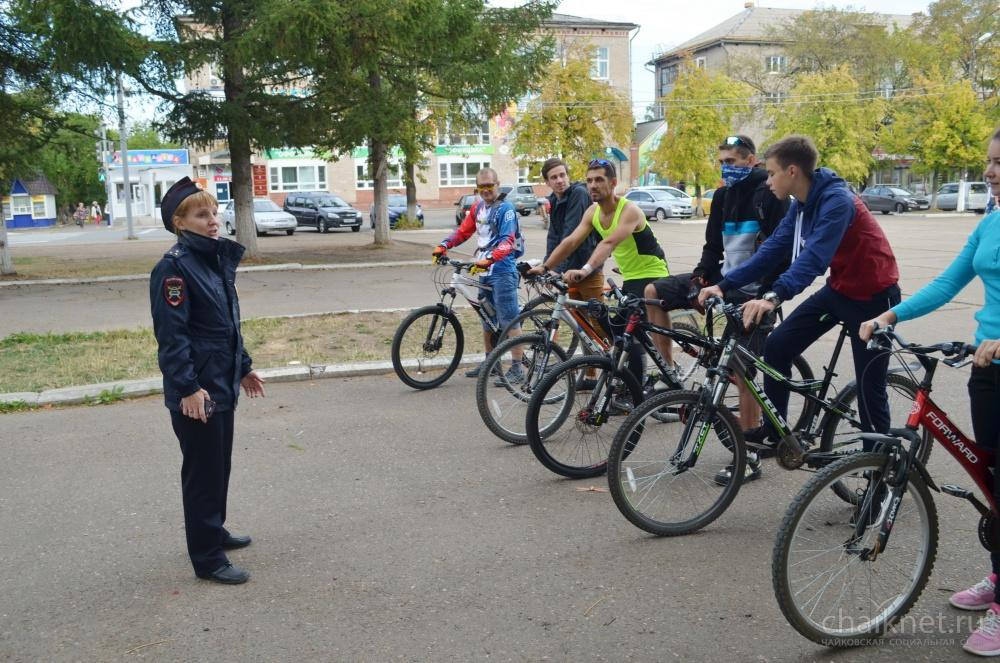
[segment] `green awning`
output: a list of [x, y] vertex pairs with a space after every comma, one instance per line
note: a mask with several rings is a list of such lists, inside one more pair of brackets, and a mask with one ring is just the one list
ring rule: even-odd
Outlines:
[[622, 151], [616, 147], [605, 147], [605, 153], [611, 155], [620, 162], [629, 161], [628, 156]]

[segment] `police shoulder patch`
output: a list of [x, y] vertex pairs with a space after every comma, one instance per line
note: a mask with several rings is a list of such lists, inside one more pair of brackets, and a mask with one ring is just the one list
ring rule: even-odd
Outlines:
[[167, 303], [175, 307], [179, 306], [186, 300], [185, 285], [183, 279], [177, 276], [171, 276], [164, 279], [164, 297]]

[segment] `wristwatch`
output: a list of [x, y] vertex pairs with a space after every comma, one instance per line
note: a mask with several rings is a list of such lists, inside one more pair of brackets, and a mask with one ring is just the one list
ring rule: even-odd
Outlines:
[[768, 291], [761, 296], [761, 300], [762, 299], [773, 304], [776, 309], [781, 306], [782, 302], [781, 298], [773, 291]]

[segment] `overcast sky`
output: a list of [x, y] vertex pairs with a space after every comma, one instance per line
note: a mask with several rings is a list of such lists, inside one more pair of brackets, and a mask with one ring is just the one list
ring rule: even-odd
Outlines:
[[[653, 55], [669, 50], [744, 10], [744, 0], [698, 0], [694, 2], [682, 2], [678, 0], [620, 0], [613, 2], [606, 0], [563, 0], [556, 12], [583, 17], [633, 23], [641, 26], [632, 43], [632, 78], [634, 111], [640, 118], [646, 107], [654, 101], [654, 74], [643, 66], [651, 60]], [[866, 3], [854, 2], [817, 2], [813, 0], [781, 0], [777, 2], [756, 2], [757, 6], [800, 9], [813, 9], [822, 7], [849, 8], [888, 14], [909, 14], [926, 11], [929, 3], [921, 0], [870, 0]], [[499, 6], [514, 6], [523, 3], [516, 0], [493, 0], [492, 4]]]

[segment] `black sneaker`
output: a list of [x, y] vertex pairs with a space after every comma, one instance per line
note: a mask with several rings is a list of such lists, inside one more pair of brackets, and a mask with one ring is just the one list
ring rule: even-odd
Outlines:
[[770, 458], [776, 456], [776, 448], [779, 441], [774, 435], [771, 428], [765, 425], [744, 431], [744, 440], [749, 443], [763, 445], [754, 449], [759, 458]]
[[512, 364], [505, 375], [496, 378], [493, 383], [495, 387], [501, 387], [517, 385], [523, 381], [525, 377], [523, 368], [517, 364]]
[[[761, 465], [758, 454], [751, 452], [747, 454], [743, 482], [745, 483], [759, 479], [762, 475]], [[733, 475], [733, 465], [730, 465], [719, 471], [714, 478], [715, 483], [721, 486], [725, 486], [729, 484]]]

